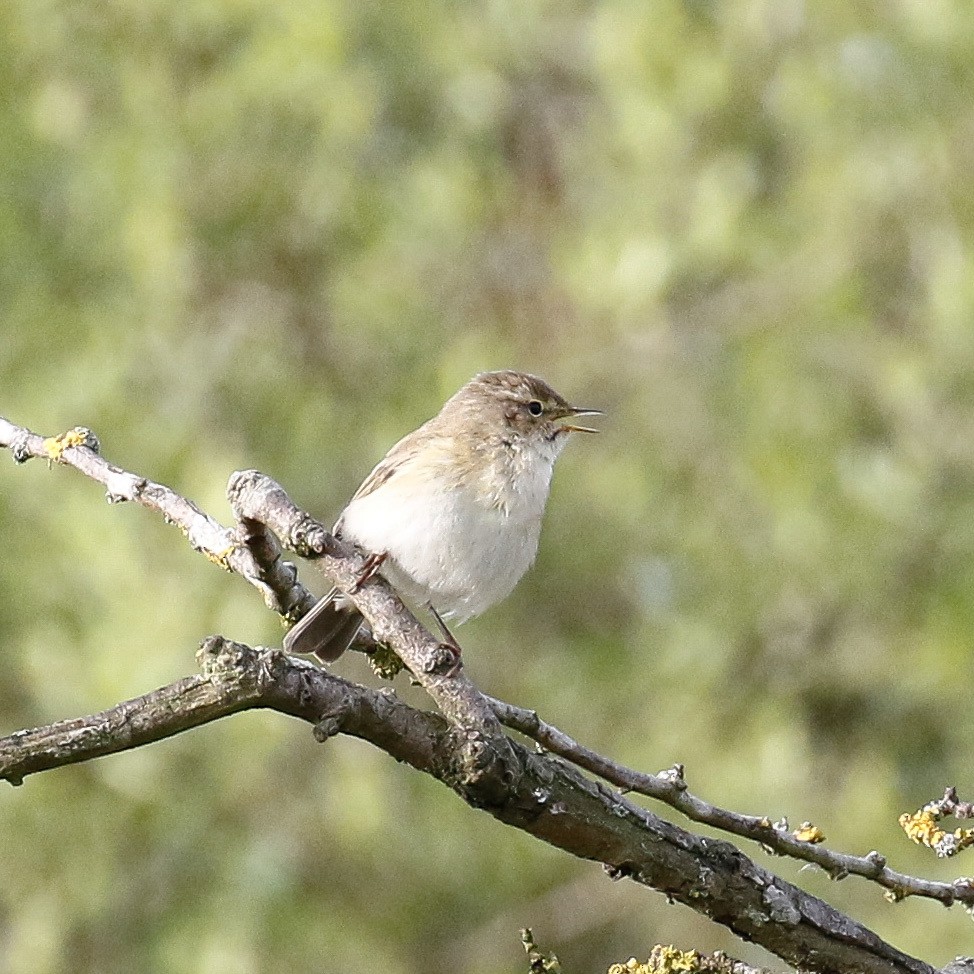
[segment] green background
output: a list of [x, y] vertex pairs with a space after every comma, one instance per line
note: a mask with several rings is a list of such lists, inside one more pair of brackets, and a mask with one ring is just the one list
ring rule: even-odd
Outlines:
[[[955, 783], [971, 799], [971, 652], [974, 594], [974, 8], [957, 0], [848, 3], [797, 0], [385, 3], [242, 0], [10, 0], [0, 5], [0, 414], [45, 434], [88, 424], [112, 461], [169, 484], [228, 522], [224, 486], [231, 470], [256, 466], [283, 482], [299, 503], [331, 520], [382, 453], [477, 370], [512, 366], [540, 373], [570, 400], [604, 407], [603, 435], [574, 442], [559, 464], [537, 564], [510, 599], [461, 631], [469, 673], [486, 691], [528, 707], [611, 757], [649, 771], [684, 761], [692, 789], [725, 807], [818, 824], [836, 849], [886, 852], [897, 869], [946, 879], [972, 870], [910, 846], [895, 820]], [[0, 792], [0, 970], [14, 974], [66, 972], [521, 972], [518, 929], [528, 924], [571, 972], [598, 972], [661, 941], [770, 961], [691, 912], [502, 826], [364, 744], [342, 739], [316, 746], [306, 725], [250, 713], [132, 753], [38, 776]], [[99, 487], [67, 469], [0, 464], [0, 734], [100, 709], [193, 671], [196, 642], [211, 631], [258, 644], [279, 644], [282, 629], [251, 588], [192, 553], [178, 532], [136, 505], [106, 506]], [[927, 901], [888, 905], [876, 887], [775, 860], [773, 867], [935, 965], [972, 950], [972, 920]], [[336, 669], [371, 681], [360, 657]]]

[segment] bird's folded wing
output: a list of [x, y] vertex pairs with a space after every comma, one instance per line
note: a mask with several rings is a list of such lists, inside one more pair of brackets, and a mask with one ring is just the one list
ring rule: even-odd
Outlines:
[[286, 652], [298, 654], [313, 654], [326, 663], [335, 660], [342, 655], [354, 639], [362, 621], [362, 617], [353, 604], [336, 589], [332, 589], [285, 635], [283, 645]]

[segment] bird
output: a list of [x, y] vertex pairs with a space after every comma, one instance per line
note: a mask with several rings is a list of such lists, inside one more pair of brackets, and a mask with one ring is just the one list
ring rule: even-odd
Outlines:
[[[460, 648], [445, 621], [458, 625], [479, 615], [509, 595], [535, 559], [554, 466], [572, 433], [598, 431], [570, 421], [578, 417], [601, 414], [601, 409], [573, 406], [540, 377], [511, 369], [478, 373], [445, 402], [438, 414], [397, 442], [367, 476], [337, 520], [332, 533], [369, 553], [363, 579], [378, 571], [407, 602], [429, 609], [444, 635], [447, 645], [459, 656]], [[314, 655], [326, 663], [338, 659], [353, 641], [363, 620], [351, 599], [334, 587], [284, 637], [286, 652]]]

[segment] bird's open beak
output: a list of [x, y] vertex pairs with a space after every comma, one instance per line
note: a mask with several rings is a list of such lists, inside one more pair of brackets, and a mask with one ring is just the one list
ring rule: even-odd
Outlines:
[[[570, 407], [569, 416], [573, 417], [593, 415], [602, 415], [603, 411], [598, 409], [583, 407]], [[595, 433], [600, 432], [598, 429], [570, 424], [565, 424], [561, 426], [561, 430], [569, 432], [574, 432]]]

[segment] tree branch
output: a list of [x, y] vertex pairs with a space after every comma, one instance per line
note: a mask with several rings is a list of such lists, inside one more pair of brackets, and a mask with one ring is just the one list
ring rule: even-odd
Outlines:
[[801, 829], [791, 834], [786, 824], [777, 823], [764, 816], [743, 815], [711, 804], [688, 792], [682, 764], [656, 775], [634, 770], [617, 763], [580, 744], [554, 726], [543, 722], [536, 713], [493, 698], [488, 698], [502, 723], [534, 740], [551, 752], [565, 758], [627, 792], [639, 793], [666, 803], [692, 820], [759, 843], [770, 852], [818, 865], [837, 881], [853, 874], [872, 880], [889, 891], [888, 898], [898, 900], [912, 895], [934, 898], [948, 907], [959, 901], [969, 907], [974, 904], [974, 877], [961, 877], [949, 883], [928, 880], [891, 870], [886, 864], [886, 857], [875, 851], [860, 857], [832, 850], [799, 837]]
[[159, 513], [182, 529], [192, 547], [223, 567], [236, 572], [260, 590], [268, 607], [296, 619], [313, 605], [316, 598], [297, 583], [295, 566], [280, 559], [280, 547], [260, 525], [267, 525], [292, 551], [314, 560], [334, 582], [351, 596], [379, 640], [395, 643], [398, 654], [448, 718], [492, 742], [490, 759], [503, 762], [509, 758], [507, 740], [489, 704], [462, 672], [446, 674], [455, 659], [446, 660], [439, 642], [422, 627], [379, 574], [358, 587], [365, 560], [353, 547], [333, 537], [323, 525], [299, 510], [277, 483], [256, 471], [237, 472], [229, 479], [228, 496], [239, 523], [237, 530], [228, 529], [170, 488], [114, 466], [99, 455], [99, 441], [90, 431], [80, 427], [56, 437], [43, 437], [0, 417], [0, 446], [9, 447], [16, 463], [35, 457], [69, 465], [107, 487], [109, 502], [135, 501]]
[[[214, 680], [215, 670], [184, 678], [157, 690], [121, 703], [97, 714], [58, 722], [48, 726], [20, 731], [0, 740], [0, 778], [19, 786], [28, 775], [139, 747], [260, 704], [262, 689], [259, 669], [238, 667], [237, 673], [223, 672]], [[205, 643], [198, 656], [203, 664], [209, 643]]]
[[390, 644], [447, 718], [481, 736], [492, 745], [493, 760], [508, 761], [507, 740], [489, 702], [466, 676], [462, 669], [454, 670], [455, 657], [445, 659], [441, 645], [416, 619], [380, 574], [373, 574], [362, 584], [362, 574], [366, 562], [353, 546], [334, 537], [318, 522], [296, 507], [281, 486], [261, 472], [252, 470], [233, 473], [228, 484], [228, 498], [235, 515], [243, 527], [238, 537], [250, 536], [254, 522], [267, 526], [288, 549], [310, 559], [353, 600], [370, 626], [376, 640]]
[[281, 544], [316, 561], [353, 598], [379, 639], [398, 652], [447, 718], [412, 710], [387, 693], [376, 693], [273, 650], [261, 653], [214, 638], [200, 650], [205, 675], [188, 678], [95, 715], [13, 735], [0, 741], [0, 777], [17, 784], [28, 774], [139, 746], [243, 709], [263, 706], [313, 722], [319, 740], [341, 732], [364, 738], [399, 759], [447, 784], [470, 804], [578, 856], [603, 862], [612, 876], [628, 876], [694, 908], [805, 970], [929, 971], [928, 965], [900, 953], [857, 923], [762, 868], [727, 843], [698, 837], [666, 822], [554, 758], [533, 754], [503, 734], [500, 721], [536, 740], [551, 751], [623, 789], [660, 799], [693, 819], [758, 842], [772, 851], [821, 865], [836, 879], [853, 872], [879, 882], [897, 896], [922, 895], [946, 902], [974, 900], [971, 881], [932, 883], [890, 871], [877, 852], [861, 858], [828, 851], [762, 819], [717, 808], [689, 794], [680, 768], [654, 775], [633, 771], [590, 751], [530, 712], [483, 696], [462, 674], [443, 675], [438, 643], [416, 620], [379, 575], [358, 587], [364, 558], [294, 506], [280, 486], [254, 470], [234, 474], [227, 489], [238, 523], [235, 531], [224, 527], [171, 489], [111, 465], [99, 456], [97, 439], [84, 428], [47, 440], [0, 417], [0, 442], [20, 462], [34, 456], [70, 465], [107, 487], [109, 501], [135, 500], [180, 526], [194, 548], [255, 584], [273, 610], [299, 617], [315, 600], [297, 581], [295, 566], [281, 559]]
[[0, 416], [0, 447], [9, 448], [15, 462], [22, 463], [34, 457], [72, 467], [105, 487], [108, 503], [132, 501], [160, 514], [169, 522], [180, 528], [194, 550], [202, 553], [210, 560], [244, 577], [260, 590], [266, 605], [274, 611], [285, 615], [299, 609], [308, 610], [316, 598], [296, 581], [297, 573], [293, 565], [281, 564], [279, 573], [269, 575], [261, 569], [250, 549], [239, 541], [232, 529], [225, 527], [194, 504], [168, 487], [113, 465], [100, 456], [98, 439], [89, 430], [79, 427], [59, 436], [45, 438]]
[[483, 765], [471, 776], [464, 731], [437, 714], [416, 710], [388, 694], [359, 686], [275, 650], [259, 651], [212, 636], [200, 649], [204, 676], [187, 678], [98, 714], [0, 738], [0, 777], [17, 782], [35, 772], [135, 747], [244, 709], [263, 707], [312, 722], [319, 741], [344, 733], [370, 742], [396, 759], [445, 783], [470, 805], [574, 855], [603, 863], [612, 878], [630, 878], [702, 913], [773, 952], [795, 967], [829, 974], [854, 970], [866, 974], [933, 974], [933, 968], [901, 952], [832, 907], [764, 869], [728, 843], [694, 835], [663, 820], [606, 787], [585, 778], [572, 765], [509, 742], [517, 773], [512, 781], [481, 779], [506, 773], [496, 762]]

